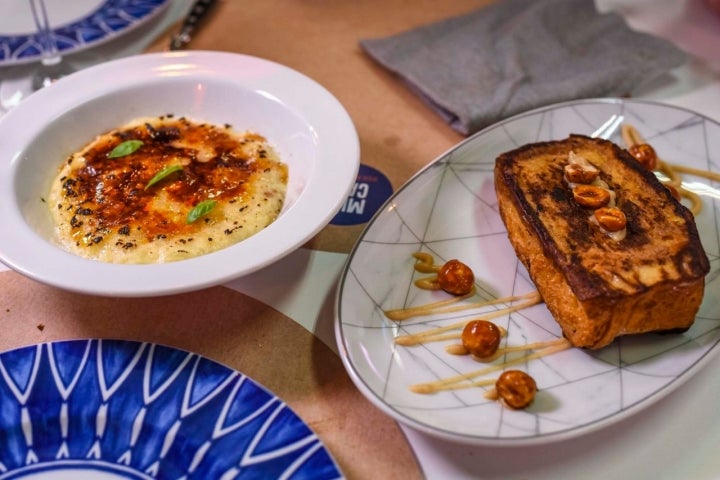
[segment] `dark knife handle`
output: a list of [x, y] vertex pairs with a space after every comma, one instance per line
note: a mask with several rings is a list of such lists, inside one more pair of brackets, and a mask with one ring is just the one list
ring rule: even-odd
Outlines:
[[180, 30], [172, 39], [170, 47], [171, 50], [176, 50], [184, 48], [190, 41], [193, 33], [207, 15], [207, 14], [217, 2], [217, 0], [196, 0], [184, 20]]

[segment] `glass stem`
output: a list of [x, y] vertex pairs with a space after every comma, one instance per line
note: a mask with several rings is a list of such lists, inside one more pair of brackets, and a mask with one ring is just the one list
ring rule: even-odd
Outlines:
[[62, 58], [53, 37], [44, 0], [29, 0], [35, 23], [39, 33], [39, 37], [42, 47], [42, 63], [47, 66], [57, 65], [61, 62]]

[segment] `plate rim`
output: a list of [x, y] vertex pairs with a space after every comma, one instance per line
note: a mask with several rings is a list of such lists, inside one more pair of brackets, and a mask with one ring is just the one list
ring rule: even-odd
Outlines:
[[468, 143], [494, 129], [523, 118], [577, 105], [646, 105], [680, 111], [700, 118], [720, 127], [720, 122], [689, 108], [673, 105], [658, 100], [611, 97], [598, 97], [563, 101], [542, 106], [519, 113], [492, 124], [484, 128], [447, 149], [415, 173], [393, 193], [371, 218], [361, 232], [342, 266], [334, 299], [334, 331], [337, 345], [343, 364], [356, 387], [378, 408], [401, 423], [419, 431], [440, 439], [467, 445], [505, 448], [533, 446], [560, 442], [597, 432], [620, 422], [655, 404], [675, 391], [691, 378], [715, 357], [720, 355], [720, 337], [702, 355], [699, 359], [668, 383], [648, 396], [624, 409], [573, 429], [533, 436], [497, 438], [460, 433], [441, 429], [417, 420], [390, 406], [379, 397], [364, 380], [351, 360], [341, 318], [343, 291], [352, 261], [363, 239], [374, 223], [402, 192], [418, 178]]
[[[51, 350], [53, 345], [60, 344], [78, 344], [85, 343], [87, 349], [93, 348], [97, 349], [104, 348], [109, 345], [113, 348], [117, 348], [119, 344], [131, 344], [138, 348], [148, 349], [159, 348], [177, 353], [184, 354], [195, 361], [204, 360], [213, 364], [218, 368], [228, 373], [229, 377], [241, 379], [242, 383], [249, 382], [255, 387], [265, 393], [270, 400], [277, 402], [308, 429], [316, 439], [320, 449], [325, 452], [338, 474], [342, 477], [342, 471], [339, 463], [317, 431], [278, 395], [256, 379], [245, 373], [222, 362], [202, 354], [168, 344], [116, 337], [85, 337], [54, 340], [24, 345], [6, 350], [0, 351], [0, 355], [27, 350], [36, 349], [40, 355], [44, 355], [44, 349]], [[56, 458], [50, 461], [26, 465], [17, 469], [3, 471], [3, 476], [24, 471], [29, 467], [50, 466], [46, 471], [53, 471], [52, 463], [66, 465], [68, 461], [74, 465], [96, 465], [109, 462], [94, 460], [86, 456], [86, 458]], [[108, 463], [112, 466], [126, 468], [133, 473], [146, 474], [123, 464], [119, 460], [115, 463]], [[87, 364], [83, 364], [83, 370], [91, 363], [96, 365], [97, 359], [95, 355], [88, 355]], [[132, 370], [146, 370], [145, 365], [137, 364], [133, 365]], [[64, 357], [54, 357], [56, 362], [63, 363]], [[2, 376], [6, 375], [6, 366], [2, 364]], [[9, 395], [12, 401], [17, 403], [17, 398]], [[47, 389], [48, 385], [42, 384], [42, 390]], [[0, 381], [5, 382], [0, 375]], [[228, 387], [223, 382], [224, 388]]]
[[[103, 35], [88, 42], [84, 41], [73, 47], [61, 48], [59, 52], [63, 55], [68, 55], [83, 51], [103, 44], [111, 40], [126, 34], [160, 16], [172, 4], [172, 0], [159, 0], [159, 3], [155, 7], [140, 18], [126, 25], [121, 29], [109, 31], [103, 31]], [[93, 16], [104, 12], [111, 7], [114, 0], [103, 0], [99, 6], [82, 17], [76, 18], [66, 23], [54, 27], [53, 32], [62, 29], [68, 28]], [[42, 58], [40, 54], [25, 56], [0, 59], [0, 68], [24, 65], [39, 61]], [[0, 34], [0, 49], [8, 39], [12, 39], [25, 38], [25, 43], [30, 42], [36, 33], [31, 33], [14, 35]]]

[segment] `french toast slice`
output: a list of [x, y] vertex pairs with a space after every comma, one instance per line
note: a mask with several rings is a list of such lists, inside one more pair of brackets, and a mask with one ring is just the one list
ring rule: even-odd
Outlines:
[[[595, 349], [608, 345], [618, 336], [657, 331], [684, 331], [692, 325], [703, 297], [705, 277], [709, 270], [709, 262], [701, 244], [693, 216], [652, 173], [643, 167], [626, 151], [610, 141], [571, 134], [567, 139], [529, 144], [500, 155], [496, 160], [494, 176], [500, 214], [506, 226], [510, 241], [564, 335], [574, 346]], [[578, 184], [568, 178], [567, 165], [579, 162], [597, 170], [597, 178], [591, 182], [611, 193], [610, 205], [624, 213], [626, 228], [621, 232], [609, 231], [595, 220], [596, 205], [588, 206], [580, 203], [576, 196]]]

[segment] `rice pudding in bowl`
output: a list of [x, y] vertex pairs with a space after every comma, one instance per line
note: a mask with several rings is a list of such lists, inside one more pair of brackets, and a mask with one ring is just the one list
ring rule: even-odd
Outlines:
[[[12, 234], [0, 237], [0, 260], [14, 270], [42, 282], [73, 291], [111, 296], [145, 296], [175, 293], [213, 286], [257, 270], [292, 252], [324, 227], [340, 208], [354, 182], [359, 164], [359, 142], [353, 123], [342, 105], [324, 88], [307, 77], [282, 65], [249, 56], [215, 52], [183, 52], [141, 55], [102, 64], [65, 77], [48, 88], [37, 92], [0, 119], [0, 133], [5, 140], [0, 147], [0, 155], [7, 159], [0, 167], [0, 212]], [[230, 124], [236, 132], [259, 132], [287, 167], [287, 186], [281, 210], [274, 222], [251, 236], [220, 250], [184, 260], [157, 264], [115, 264], [84, 258], [66, 251], [57, 240], [47, 194], [62, 162], [97, 136], [142, 117], [170, 114], [221, 126]]]

